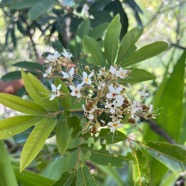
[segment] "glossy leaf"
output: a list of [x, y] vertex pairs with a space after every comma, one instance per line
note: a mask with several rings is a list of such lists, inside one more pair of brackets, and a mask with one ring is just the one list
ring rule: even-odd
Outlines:
[[27, 167], [33, 160], [37, 155], [42, 148], [44, 144], [46, 139], [47, 139], [54, 128], [56, 123], [56, 119], [52, 118], [44, 118], [38, 123], [31, 133], [26, 142], [24, 146], [21, 154], [20, 163], [20, 171], [21, 171]]
[[65, 83], [58, 78], [55, 78], [55, 84], [57, 87], [60, 83], [62, 85], [60, 91], [65, 94], [67, 95], [63, 96], [65, 97], [59, 98], [59, 102], [62, 107], [63, 108], [67, 109], [71, 108], [72, 102], [72, 98], [70, 94], [69, 90]]
[[56, 100], [50, 101], [49, 99], [51, 94], [49, 90], [46, 89], [46, 88], [36, 77], [29, 73], [27, 75], [26, 73], [22, 71], [22, 76], [24, 83], [26, 89], [30, 96], [34, 101], [35, 102], [44, 108], [50, 111], [55, 111], [59, 109], [59, 108], [58, 104]]
[[108, 26], [105, 36], [104, 43], [105, 56], [107, 59], [109, 65], [110, 65], [114, 64], [118, 49], [120, 33], [121, 29], [120, 19], [119, 15], [117, 15]]
[[135, 185], [136, 186], [148, 186], [150, 182], [150, 170], [148, 161], [144, 154], [138, 149], [136, 150], [133, 149], [133, 153], [134, 161], [132, 162], [133, 172], [133, 177]]
[[143, 144], [143, 145], [148, 152], [155, 158], [165, 165], [171, 170], [175, 172], [181, 172], [185, 170], [186, 168], [186, 150], [181, 147], [180, 146], [167, 143], [159, 142], [149, 142], [145, 144]]
[[126, 34], [122, 40], [120, 45], [118, 53], [117, 62], [115, 63], [119, 64], [123, 63], [121, 62], [124, 61], [127, 57], [127, 56], [136, 50], [135, 42], [136, 44], [136, 42], [139, 38], [143, 32], [143, 30], [138, 28], [135, 28], [133, 29], [126, 33]]
[[34, 62], [24, 61], [23, 61], [13, 64], [13, 66], [27, 69], [32, 70], [36, 70], [37, 71], [38, 70], [43, 71], [43, 66], [41, 64]]
[[41, 117], [27, 116], [15, 116], [7, 119], [0, 120], [0, 139], [3, 139], [8, 138], [24, 131], [34, 125], [38, 123], [41, 119]]
[[29, 170], [25, 170], [21, 173], [20, 174], [19, 167], [14, 165], [13, 167], [17, 180], [22, 184], [28, 186], [39, 186], [43, 185], [45, 186], [49, 186], [53, 185], [55, 181], [45, 177], [40, 174]]
[[47, 12], [47, 11], [53, 7], [56, 3], [54, 0], [48, 0], [47, 3], [44, 1], [38, 1], [38, 3], [33, 5], [31, 9], [29, 10], [28, 15], [29, 19], [32, 21], [36, 19], [40, 16]]
[[102, 53], [100, 45], [98, 44], [96, 40], [87, 36], [86, 36], [83, 41], [83, 49], [85, 53], [86, 54], [91, 55], [92, 58], [90, 58], [87, 59], [90, 63], [90, 59], [91, 59], [91, 62], [94, 64], [103, 66], [107, 64], [106, 63], [103, 53]]
[[98, 185], [96, 184], [94, 179], [90, 173], [90, 171], [86, 165], [84, 166], [82, 168], [82, 166], [77, 170], [77, 174], [76, 185], [79, 186], [77, 185], [86, 186], [94, 186]]
[[137, 83], [145, 81], [152, 80], [156, 78], [154, 75], [143, 69], [133, 68], [132, 70], [131, 68], [131, 73], [129, 75], [126, 79], [121, 79], [120, 82], [121, 84], [132, 83]]
[[159, 41], [155, 42], [151, 44], [145, 46], [130, 54], [127, 58], [122, 61], [120, 61], [119, 65], [123, 67], [129, 66], [140, 62], [147, 59], [155, 56], [167, 50], [168, 48], [168, 44], [164, 42], [161, 41], [157, 42]]
[[13, 95], [2, 93], [0, 93], [0, 103], [14, 110], [24, 113], [34, 115], [43, 115], [47, 113], [47, 111], [39, 105], [33, 102], [28, 100], [24, 100], [21, 98]]
[[71, 136], [72, 130], [71, 131], [68, 123], [68, 116], [69, 118], [68, 114], [66, 114], [60, 118], [57, 123], [56, 130], [56, 136], [57, 146], [60, 153], [63, 154], [65, 153], [68, 147], [71, 140]]
[[85, 155], [88, 151], [91, 155], [90, 156], [90, 160], [98, 164], [103, 165], [109, 165], [107, 164], [113, 165], [118, 167], [122, 167], [122, 165], [123, 161], [132, 160], [133, 160], [133, 158], [129, 156], [116, 156], [112, 154], [110, 154], [107, 150], [103, 148], [100, 150], [94, 150], [91, 148], [90, 148], [86, 145], [82, 145], [81, 148], [84, 154], [85, 152]]
[[117, 131], [114, 135], [113, 137], [113, 133], [110, 132], [110, 129], [101, 129], [101, 130], [98, 137], [101, 141], [106, 141], [106, 144], [118, 143], [117, 142], [126, 140], [127, 137], [122, 133], [123, 132]]

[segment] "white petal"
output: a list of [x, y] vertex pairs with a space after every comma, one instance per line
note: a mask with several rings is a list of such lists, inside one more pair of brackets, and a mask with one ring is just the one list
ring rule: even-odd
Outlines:
[[69, 78], [70, 77], [68, 73], [67, 75], [67, 73], [62, 71], [63, 77], [64, 78]]
[[51, 84], [52, 91], [56, 91], [56, 86], [53, 84]]
[[56, 97], [55, 96], [53, 93], [50, 98], [50, 100], [52, 100]]
[[116, 89], [116, 93], [119, 94], [123, 89], [121, 86]]
[[83, 72], [83, 79], [86, 79], [88, 75], [87, 74], [86, 72]]
[[74, 68], [72, 67], [69, 72], [70, 76], [73, 76], [74, 74]]
[[74, 91], [76, 88], [73, 86], [71, 85], [69, 86], [72, 91]]
[[57, 90], [61, 90], [60, 89], [62, 85], [60, 83], [57, 87]]
[[109, 93], [105, 96], [109, 99], [110, 99], [114, 98], [112, 97], [112, 93]]
[[94, 74], [94, 72], [91, 73], [91, 75], [90, 73], [88, 77], [91, 78]]
[[115, 90], [113, 86], [114, 85], [111, 85], [108, 87], [110, 92], [115, 92]]

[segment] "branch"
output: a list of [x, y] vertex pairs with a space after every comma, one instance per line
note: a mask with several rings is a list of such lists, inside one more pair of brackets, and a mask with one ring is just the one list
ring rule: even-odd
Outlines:
[[176, 141], [175, 143], [174, 139], [171, 138], [158, 124], [153, 120], [145, 120], [146, 124], [147, 122], [151, 128], [154, 132], [160, 136], [161, 136], [168, 142], [172, 144], [176, 144]]

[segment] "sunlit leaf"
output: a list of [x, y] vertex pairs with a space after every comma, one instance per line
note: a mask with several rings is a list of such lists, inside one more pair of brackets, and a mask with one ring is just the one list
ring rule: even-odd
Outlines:
[[175, 172], [181, 172], [185, 170], [186, 168], [186, 150], [181, 147], [180, 146], [167, 143], [159, 142], [149, 142], [145, 144], [143, 144], [143, 145], [148, 152], [155, 158], [165, 165], [171, 170]]
[[150, 170], [148, 161], [143, 153], [138, 149], [137, 150], [133, 149], [133, 154], [132, 152], [134, 159], [133, 163], [132, 161], [133, 173], [133, 177], [135, 185], [136, 186], [148, 186], [150, 182]]
[[119, 42], [119, 40], [121, 28], [120, 18], [118, 14], [111, 22], [108, 26], [105, 36], [104, 43], [105, 56], [107, 59], [109, 65], [114, 64], [115, 59], [117, 54]]
[[90, 171], [86, 165], [84, 166], [82, 168], [82, 166], [77, 170], [77, 174], [76, 185], [87, 186], [96, 186], [97, 184], [95, 182], [94, 178], [91, 176]]
[[3, 139], [8, 138], [24, 131], [34, 125], [38, 123], [41, 119], [41, 117], [27, 116], [15, 116], [7, 119], [0, 120], [0, 139]]
[[27, 167], [33, 160], [37, 155], [42, 148], [44, 144], [46, 139], [47, 139], [54, 128], [56, 123], [56, 119], [52, 118], [45, 118], [41, 120], [33, 130], [27, 140], [24, 146], [21, 154], [20, 163], [20, 171], [21, 171]]
[[161, 41], [157, 41], [157, 42], [152, 43], [145, 46], [132, 53], [125, 59], [125, 58], [121, 61], [120, 61], [119, 65], [123, 67], [129, 66], [140, 62], [147, 59], [155, 56], [167, 50], [168, 48], [168, 44], [165, 42]]
[[72, 98], [70, 94], [69, 90], [65, 83], [58, 78], [55, 78], [55, 84], [57, 87], [60, 83], [62, 85], [60, 91], [65, 94], [67, 95], [63, 96], [65, 97], [59, 98], [59, 102], [62, 107], [66, 109], [67, 109], [71, 108], [72, 102]]
[[126, 79], [121, 79], [120, 82], [121, 84], [132, 83], [137, 83], [145, 81], [152, 80], [156, 78], [154, 75], [143, 69], [133, 68], [132, 70], [131, 68], [131, 73], [129, 75]]
[[135, 28], [133, 29], [126, 33], [126, 34], [122, 40], [120, 45], [118, 53], [117, 62], [115, 63], [120, 64], [125, 60], [123, 59], [126, 59], [128, 55], [135, 51], [136, 49], [135, 42], [136, 44], [136, 42], [139, 38], [143, 32], [143, 30], [138, 28]]
[[2, 93], [0, 93], [0, 103], [14, 110], [24, 113], [34, 115], [43, 115], [47, 113], [47, 111], [39, 105], [38, 104], [28, 100], [24, 100], [21, 98], [13, 95]]
[[58, 103], [57, 102], [55, 99], [52, 101], [49, 100], [51, 94], [49, 90], [46, 89], [46, 88], [36, 77], [29, 73], [27, 75], [26, 73], [22, 71], [22, 76], [24, 83], [26, 89], [30, 96], [34, 101], [35, 102], [44, 108], [50, 111], [55, 111], [59, 109]]

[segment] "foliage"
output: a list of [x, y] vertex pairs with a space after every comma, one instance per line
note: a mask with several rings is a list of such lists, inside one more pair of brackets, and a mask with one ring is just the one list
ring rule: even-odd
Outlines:
[[[11, 95], [0, 93], [0, 103], [21, 113], [21, 115], [11, 117], [0, 121], [0, 139], [5, 139], [27, 131], [28, 135], [20, 156], [20, 165], [16, 164], [12, 167], [18, 180], [21, 185], [38, 185], [38, 181], [44, 185], [97, 185], [101, 183], [102, 175], [111, 172], [114, 180], [120, 184], [124, 180], [120, 180], [116, 167], [124, 168], [128, 164], [128, 170], [132, 167], [133, 185], [155, 185], [161, 181], [153, 181], [156, 176], [154, 166], [159, 166], [160, 170], [157, 174], [160, 178], [169, 170], [177, 174], [185, 170], [186, 162], [186, 151], [182, 145], [165, 143], [151, 132], [147, 126], [143, 135], [140, 131], [141, 127], [139, 122], [155, 119], [158, 123], [177, 143], [179, 139], [182, 113], [182, 104], [184, 88], [184, 71], [186, 52], [183, 53], [175, 66], [172, 74], [166, 77], [155, 95], [154, 108], [165, 108], [157, 117], [151, 104], [145, 103], [145, 97], [150, 95], [145, 89], [137, 93], [141, 100], [136, 102], [126, 93], [129, 88], [128, 83], [133, 84], [155, 79], [154, 75], [146, 70], [133, 66], [159, 54], [167, 50], [168, 44], [160, 40], [137, 49], [136, 43], [142, 34], [144, 29], [135, 28], [127, 32], [126, 25], [120, 23], [127, 18], [119, 0], [115, 2], [107, 1], [96, 1], [91, 4], [88, 14], [80, 12], [75, 12], [79, 17], [74, 33], [75, 37], [66, 42], [62, 39], [56, 15], [66, 14], [65, 10], [61, 10], [59, 2], [52, 0], [47, 4], [42, 0], [38, 1], [21, 1], [8, 2], [13, 12], [19, 11], [33, 21], [33, 28], [38, 26], [37, 18], [44, 17], [46, 25], [50, 23], [49, 19], [54, 19], [53, 25], [47, 25], [50, 29], [50, 38], [55, 29], [58, 30], [59, 52], [45, 54], [45, 65], [23, 61], [14, 65], [23, 69], [19, 71], [18, 78], [22, 76], [27, 94], [26, 99]], [[55, 142], [51, 145], [52, 153], [51, 162], [45, 162], [42, 157], [46, 150], [45, 143], [49, 149], [48, 141], [53, 138]], [[71, 1], [65, 2], [72, 10], [77, 5]], [[47, 11], [52, 8], [55, 20]], [[69, 11], [66, 15], [71, 15], [72, 27], [75, 20]], [[2, 78], [8, 79], [13, 76], [9, 74]], [[107, 12], [115, 13], [113, 19]], [[131, 129], [135, 131], [133, 136], [129, 135]], [[172, 106], [174, 104], [179, 113], [175, 112]], [[177, 130], [173, 124], [178, 121]], [[102, 18], [98, 18], [100, 12], [102, 12]], [[112, 150], [118, 145], [119, 150]], [[90, 18], [83, 21], [82, 17]], [[95, 16], [95, 19], [91, 19], [91, 15]], [[68, 46], [69, 51], [63, 48]], [[130, 126], [128, 131], [125, 126]], [[135, 134], [140, 133], [140, 138]], [[6, 4], [7, 0], [1, 2]], [[116, 9], [120, 10], [119, 15]], [[124, 151], [120, 150], [125, 146]], [[116, 8], [111, 11], [111, 7]], [[46, 31], [42, 31], [44, 36]], [[41, 163], [37, 160], [41, 158]]]

